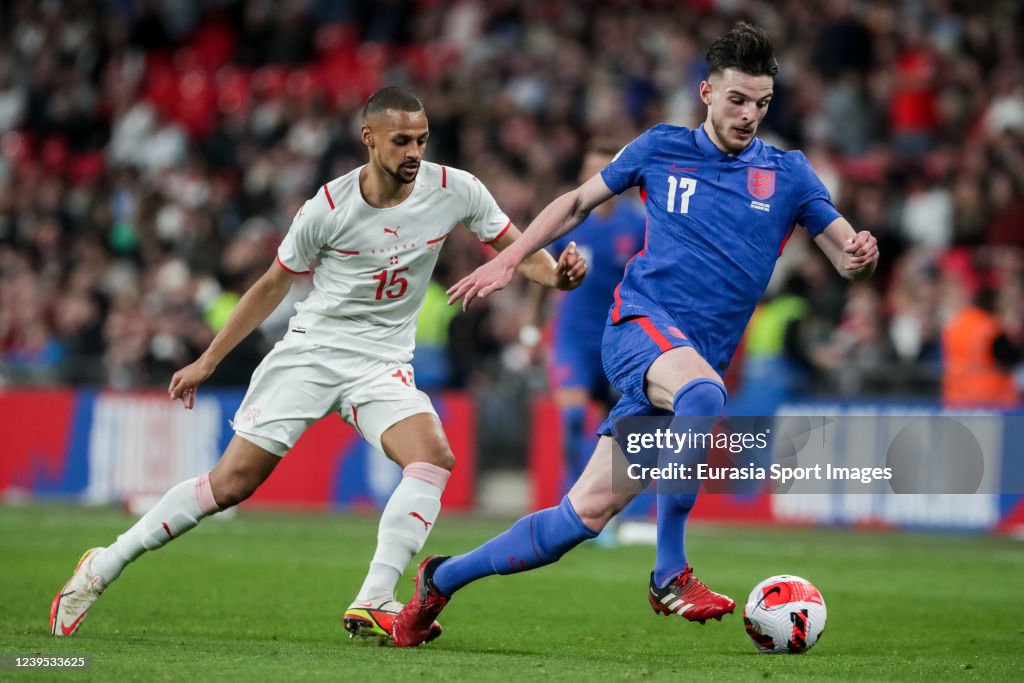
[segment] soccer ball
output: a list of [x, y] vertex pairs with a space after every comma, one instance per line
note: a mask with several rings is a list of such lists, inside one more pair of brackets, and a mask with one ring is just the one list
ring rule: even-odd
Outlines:
[[761, 581], [751, 592], [745, 605], [743, 620], [747, 634], [760, 652], [800, 654], [807, 651], [818, 641], [825, 627], [827, 612], [823, 598], [817, 588], [807, 580], [794, 575], [776, 575]]

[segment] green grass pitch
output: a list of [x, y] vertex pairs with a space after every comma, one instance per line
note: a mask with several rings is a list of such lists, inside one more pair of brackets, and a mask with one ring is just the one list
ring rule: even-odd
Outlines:
[[[401, 650], [346, 638], [339, 618], [358, 587], [375, 543], [376, 517], [243, 512], [232, 520], [209, 520], [183, 538], [131, 565], [95, 606], [76, 637], [56, 640], [47, 633], [49, 604], [85, 548], [107, 543], [132, 521], [119, 510], [33, 505], [0, 508], [2, 603], [0, 610], [0, 654], [91, 655], [91, 669], [79, 671], [0, 671], [0, 679], [34, 680], [346, 681], [454, 681], [757, 680], [1021, 680], [1024, 675], [1024, 544], [1003, 538], [789, 529], [748, 529], [693, 526], [687, 545], [699, 576], [741, 603], [757, 581], [776, 573], [795, 573], [812, 580], [822, 591], [829, 610], [828, 625], [820, 643], [803, 657], [758, 655], [745, 636], [739, 614], [703, 626], [652, 614], [645, 597], [652, 547], [599, 548], [586, 543], [556, 565], [520, 575], [485, 579], [460, 592], [442, 615], [444, 637], [419, 649]], [[462, 552], [505, 528], [507, 523], [449, 516], [442, 518], [425, 552]], [[409, 595], [412, 572], [407, 570], [398, 597]]]

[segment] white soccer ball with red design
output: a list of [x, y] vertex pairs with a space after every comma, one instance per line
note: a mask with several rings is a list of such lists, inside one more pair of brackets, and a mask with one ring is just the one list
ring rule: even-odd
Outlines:
[[744, 609], [744, 624], [748, 635], [760, 652], [800, 654], [807, 651], [818, 641], [825, 627], [827, 612], [825, 604], [820, 592], [812, 583], [800, 577], [791, 575], [778, 575], [766, 579], [757, 585], [750, 594]]

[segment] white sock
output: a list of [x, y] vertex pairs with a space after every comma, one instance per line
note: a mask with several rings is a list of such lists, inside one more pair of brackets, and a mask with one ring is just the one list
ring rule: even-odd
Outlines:
[[393, 598], [397, 582], [412, 557], [421, 550], [440, 511], [440, 498], [451, 472], [432, 464], [417, 462], [404, 467], [402, 480], [391, 496], [382, 514], [379, 526], [377, 547], [367, 575], [356, 599], [360, 603], [381, 597]]
[[154, 507], [145, 514], [113, 543], [98, 554], [91, 562], [91, 569], [100, 575], [108, 584], [119, 576], [125, 566], [146, 551], [157, 549], [196, 526], [202, 518], [220, 510], [213, 497], [209, 482], [209, 472], [200, 477], [183, 481], [169, 490]]

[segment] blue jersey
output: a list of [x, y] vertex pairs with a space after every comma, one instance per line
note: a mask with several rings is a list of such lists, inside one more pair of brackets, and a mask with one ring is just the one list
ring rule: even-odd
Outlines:
[[632, 317], [660, 316], [676, 323], [671, 333], [685, 336], [712, 366], [724, 373], [754, 309], [764, 293], [778, 257], [795, 224], [801, 224], [815, 237], [839, 216], [826, 189], [801, 152], [785, 152], [755, 139], [740, 155], [728, 156], [717, 148], [701, 127], [695, 130], [660, 123], [630, 142], [601, 173], [606, 184], [615, 194], [639, 185], [646, 208], [648, 228], [645, 248], [627, 266], [623, 281], [615, 291], [610, 317], [613, 324]]
[[554, 342], [555, 346], [589, 344], [599, 349], [607, 314], [616, 287], [622, 279], [625, 265], [644, 246], [645, 218], [642, 211], [631, 201], [619, 201], [607, 217], [592, 213], [575, 229], [552, 244], [555, 259], [567, 247], [570, 241], [575, 241], [579, 252], [588, 262], [587, 276], [579, 287], [561, 295], [554, 321]]

